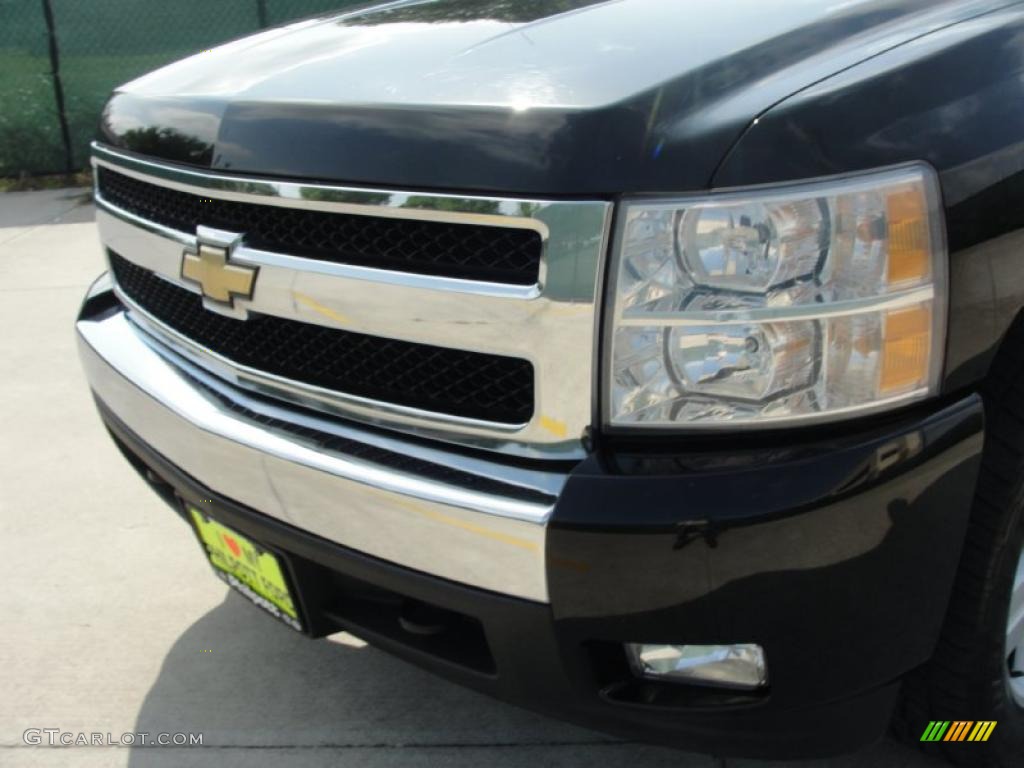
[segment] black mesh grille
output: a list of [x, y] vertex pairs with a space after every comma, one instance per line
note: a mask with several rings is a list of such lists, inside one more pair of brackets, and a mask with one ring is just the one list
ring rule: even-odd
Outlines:
[[532, 417], [534, 404], [534, 379], [532, 363], [520, 359], [463, 351], [376, 337], [265, 315], [255, 315], [242, 322], [204, 309], [201, 298], [110, 252], [111, 263], [117, 282], [130, 298], [166, 325], [233, 362], [297, 381], [353, 395], [458, 416], [505, 423], [525, 423]]
[[[104, 200], [133, 214], [177, 230], [194, 233], [198, 224], [244, 234], [247, 246], [326, 261], [441, 276], [528, 285], [537, 282], [542, 245], [540, 235], [532, 230], [364, 216], [296, 209], [207, 198], [145, 182], [99, 167], [98, 188]], [[484, 200], [483, 205], [498, 205]]]

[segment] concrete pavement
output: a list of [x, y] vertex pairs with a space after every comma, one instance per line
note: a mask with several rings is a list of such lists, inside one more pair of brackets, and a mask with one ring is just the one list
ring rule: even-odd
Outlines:
[[[761, 765], [620, 742], [513, 708], [440, 680], [342, 635], [314, 643], [267, 619], [213, 577], [189, 531], [131, 471], [102, 430], [78, 364], [71, 327], [82, 293], [103, 267], [90, 206], [82, 189], [0, 195], [0, 526], [0, 561], [4, 580], [0, 595], [0, 766], [372, 766], [604, 766], [699, 768]], [[28, 728], [56, 728], [71, 732], [202, 732], [204, 747], [182, 748], [24, 746], [21, 735]], [[807, 768], [871, 766], [923, 768], [937, 764], [900, 745], [886, 742], [858, 755], [832, 761], [800, 763]]]

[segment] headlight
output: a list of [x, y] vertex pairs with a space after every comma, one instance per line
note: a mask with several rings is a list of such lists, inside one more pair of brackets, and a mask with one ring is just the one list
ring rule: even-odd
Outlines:
[[626, 202], [621, 213], [612, 268], [605, 390], [607, 421], [611, 426], [713, 428], [833, 420], [923, 399], [937, 391], [945, 323], [946, 253], [936, 177], [929, 167], [916, 165], [857, 177], [715, 195], [690, 200]]

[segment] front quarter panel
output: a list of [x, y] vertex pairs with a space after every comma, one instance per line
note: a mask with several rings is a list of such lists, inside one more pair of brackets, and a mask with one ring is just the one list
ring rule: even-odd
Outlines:
[[944, 200], [950, 256], [950, 318], [943, 386], [945, 393], [969, 388], [984, 378], [999, 342], [1024, 303], [1024, 5], [1016, 5], [928, 34], [802, 91], [759, 117], [727, 156], [713, 179], [713, 187], [724, 188], [845, 173], [923, 159], [938, 169]]

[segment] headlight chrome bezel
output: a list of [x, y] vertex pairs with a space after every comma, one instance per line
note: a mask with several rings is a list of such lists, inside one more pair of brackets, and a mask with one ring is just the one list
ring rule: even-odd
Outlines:
[[[616, 209], [600, 324], [599, 412], [602, 429], [610, 434], [713, 433], [787, 428], [845, 421], [850, 418], [890, 411], [938, 395], [945, 360], [948, 305], [948, 251], [941, 193], [937, 173], [928, 163], [914, 162], [880, 169], [800, 181], [745, 187], [673, 197], [635, 197], [621, 199]], [[660, 210], [680, 212], [691, 211], [701, 206], [722, 207], [749, 201], [839, 197], [860, 191], [883, 190], [910, 180], [918, 181], [925, 200], [929, 241], [930, 276], [926, 284], [829, 303], [797, 304], [778, 308], [762, 307], [751, 310], [732, 309], [706, 311], [686, 320], [689, 324], [727, 327], [745, 316], [750, 324], [814, 319], [820, 328], [830, 319], [877, 313], [884, 324], [891, 313], [927, 306], [930, 312], [930, 346], [926, 386], [914, 391], [842, 408], [767, 418], [746, 418], [739, 420], [630, 422], [615, 418], [613, 398], [615, 333], [620, 327], [620, 283], [626, 227], [634, 211]], [[657, 326], [660, 316], [653, 313], [650, 325]], [[673, 234], [673, 247], [679, 249], [678, 235]], [[879, 355], [886, 352], [884, 337]]]

